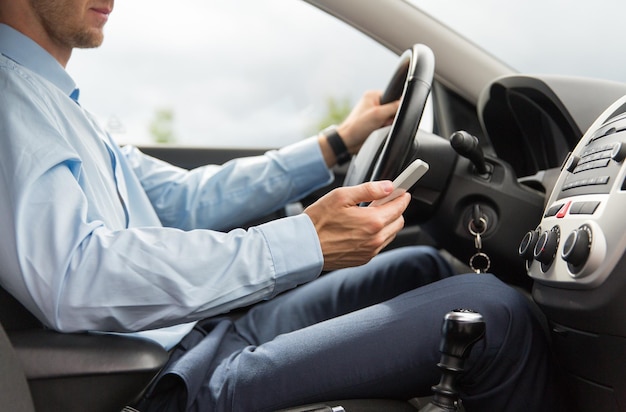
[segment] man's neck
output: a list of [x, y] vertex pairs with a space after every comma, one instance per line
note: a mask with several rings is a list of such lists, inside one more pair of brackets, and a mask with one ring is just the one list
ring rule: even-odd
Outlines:
[[0, 22], [9, 26], [30, 38], [38, 44], [49, 53], [65, 68], [71, 56], [72, 49], [55, 43], [35, 16], [29, 15], [25, 13], [20, 13], [18, 18], [14, 18], [7, 22], [0, 14]]

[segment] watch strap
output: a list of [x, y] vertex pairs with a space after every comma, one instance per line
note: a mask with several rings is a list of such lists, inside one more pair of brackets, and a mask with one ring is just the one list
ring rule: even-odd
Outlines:
[[337, 131], [336, 127], [331, 126], [323, 131], [330, 146], [332, 150], [335, 155], [338, 165], [344, 164], [351, 160], [352, 155], [349, 152], [343, 140]]

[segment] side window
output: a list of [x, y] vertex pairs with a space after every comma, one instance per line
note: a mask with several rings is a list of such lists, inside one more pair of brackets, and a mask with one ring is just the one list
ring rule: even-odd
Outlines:
[[279, 147], [314, 134], [326, 123], [336, 121], [353, 106], [366, 89], [384, 89], [396, 65], [398, 57], [365, 35], [302, 1], [286, 0], [181, 0], [174, 2], [159, 0], [134, 0], [117, 3], [105, 30], [105, 42], [98, 50], [76, 50], [67, 68], [81, 89], [81, 104], [95, 114], [120, 143], [151, 144], [160, 142], [196, 146], [244, 148]]

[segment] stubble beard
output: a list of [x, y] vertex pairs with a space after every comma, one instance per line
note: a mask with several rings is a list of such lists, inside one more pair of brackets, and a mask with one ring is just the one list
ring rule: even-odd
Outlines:
[[68, 16], [73, 16], [73, 6], [67, 2], [48, 0], [29, 0], [32, 7], [35, 11], [45, 31], [52, 41], [61, 46], [71, 48], [92, 48], [99, 47], [103, 41], [103, 35], [102, 28], [89, 27], [80, 21], [74, 21], [68, 20]]

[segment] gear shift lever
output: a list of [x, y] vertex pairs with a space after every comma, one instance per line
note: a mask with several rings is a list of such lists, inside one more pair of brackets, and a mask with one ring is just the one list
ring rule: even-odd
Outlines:
[[485, 332], [485, 323], [481, 314], [465, 309], [458, 309], [445, 314], [442, 328], [442, 338], [440, 346], [441, 359], [438, 365], [442, 372], [441, 380], [437, 385], [432, 387], [434, 394], [432, 401], [419, 412], [442, 412], [458, 410], [458, 393], [456, 387], [457, 375], [463, 371], [465, 361], [475, 343], [483, 337]]

